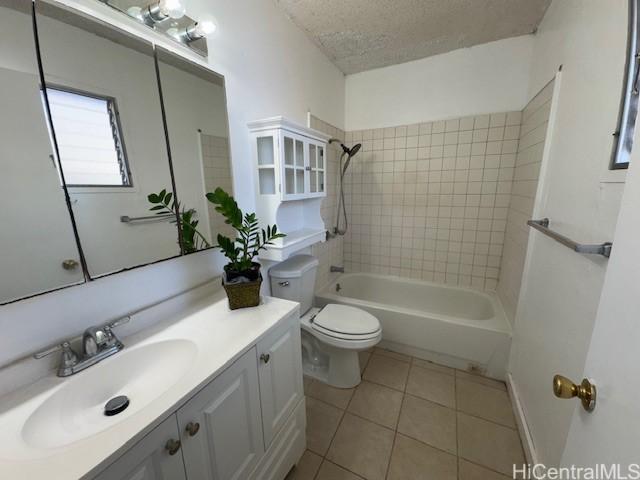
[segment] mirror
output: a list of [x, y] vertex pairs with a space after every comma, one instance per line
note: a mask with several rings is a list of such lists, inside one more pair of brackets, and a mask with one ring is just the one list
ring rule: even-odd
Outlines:
[[224, 223], [224, 219], [206, 199], [205, 194], [220, 187], [232, 195], [232, 174], [231, 170], [225, 88], [223, 77], [158, 47], [157, 59], [175, 180], [181, 208], [181, 221], [184, 252], [189, 253], [207, 248], [217, 243], [216, 238], [219, 232], [231, 236], [232, 228]]
[[0, 273], [0, 304], [85, 281], [73, 229], [64, 194], [55, 164], [40, 93], [40, 82], [32, 27], [31, 2], [0, 0], [0, 130], [2, 137], [0, 144], [0, 189], [6, 202], [0, 212]]
[[36, 16], [43, 70], [52, 120], [52, 131], [58, 145], [60, 165], [69, 194], [82, 248], [85, 255], [89, 274], [92, 278], [173, 257], [180, 254], [175, 214], [168, 210], [162, 216], [151, 213], [147, 197], [150, 192], [164, 190], [170, 198], [174, 196], [152, 45], [90, 18], [44, 2], [37, 2]]

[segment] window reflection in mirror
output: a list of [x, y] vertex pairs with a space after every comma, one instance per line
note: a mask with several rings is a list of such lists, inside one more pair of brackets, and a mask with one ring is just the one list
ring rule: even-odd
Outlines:
[[90, 275], [94, 277], [180, 255], [177, 225], [169, 208], [165, 214], [157, 215], [149, 211], [148, 193], [164, 190], [173, 198], [171, 177], [152, 45], [91, 19], [44, 2], [38, 2], [36, 16], [46, 87], [55, 91], [50, 100], [54, 134], [59, 144], [60, 159], [66, 179], [82, 247], [85, 254]]
[[186, 212], [192, 211], [197, 225], [193, 228], [183, 221], [183, 230], [185, 254], [204, 249], [216, 243], [217, 234], [232, 235], [232, 228], [224, 223], [224, 219], [205, 198], [206, 192], [212, 192], [219, 186], [232, 195], [232, 182], [225, 89], [223, 77], [162, 49], [157, 49], [157, 58], [174, 173], [182, 210]]
[[40, 94], [40, 84], [32, 29], [31, 2], [0, 0], [0, 188], [4, 202], [0, 212], [0, 304], [39, 293], [82, 282], [84, 277], [70, 217], [55, 165]]

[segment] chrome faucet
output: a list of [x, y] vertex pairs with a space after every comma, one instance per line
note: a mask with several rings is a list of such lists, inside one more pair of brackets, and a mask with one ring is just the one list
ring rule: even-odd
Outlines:
[[119, 320], [99, 326], [88, 327], [82, 335], [82, 354], [78, 355], [71, 346], [70, 341], [65, 341], [60, 344], [41, 352], [35, 353], [34, 358], [39, 359], [57, 352], [61, 352], [61, 358], [57, 373], [58, 377], [66, 377], [79, 372], [122, 350], [124, 346], [114, 333], [112, 329], [128, 322], [131, 317], [125, 317]]

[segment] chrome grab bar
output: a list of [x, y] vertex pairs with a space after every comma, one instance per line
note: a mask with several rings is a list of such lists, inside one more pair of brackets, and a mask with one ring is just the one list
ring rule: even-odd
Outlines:
[[527, 224], [558, 242], [579, 253], [588, 254], [597, 254], [609, 258], [612, 248], [612, 242], [607, 242], [600, 244], [580, 244], [554, 231], [549, 228], [549, 218], [544, 218], [540, 220], [528, 220]]
[[148, 216], [134, 217], [127, 216], [125, 215], [120, 217], [120, 221], [123, 223], [131, 223], [129, 224], [136, 223], [145, 222], [149, 223], [151, 222], [158, 221], [175, 220], [176, 218], [175, 213], [167, 213], [165, 214], [152, 215]]

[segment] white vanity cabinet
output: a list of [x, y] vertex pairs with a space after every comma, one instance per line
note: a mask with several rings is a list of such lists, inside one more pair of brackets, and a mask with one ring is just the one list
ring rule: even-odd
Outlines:
[[262, 409], [262, 422], [265, 448], [269, 447], [275, 434], [283, 427], [304, 395], [302, 381], [302, 362], [297, 360], [301, 358], [300, 328], [297, 323], [293, 325], [285, 324], [276, 328], [258, 343], [260, 392]]
[[97, 476], [96, 480], [214, 480], [266, 479], [281, 480], [301, 456], [305, 448], [305, 428], [304, 397], [302, 383], [300, 332], [297, 310], [272, 326], [253, 346], [189, 399], [162, 423]]
[[178, 427], [175, 416], [172, 415], [136, 444], [126, 453], [95, 478], [95, 480], [186, 480], [183, 458], [180, 449]]
[[188, 480], [225, 480], [247, 478], [264, 452], [260, 421], [260, 403], [256, 362], [256, 351], [255, 346], [240, 358], [194, 397], [177, 412], [178, 423], [181, 433], [182, 451]]
[[326, 150], [329, 137], [317, 131], [300, 126], [281, 117], [273, 118], [250, 123], [249, 127], [255, 147], [255, 165], [257, 172], [256, 179], [258, 196], [274, 196], [281, 201], [301, 200], [326, 196]]

